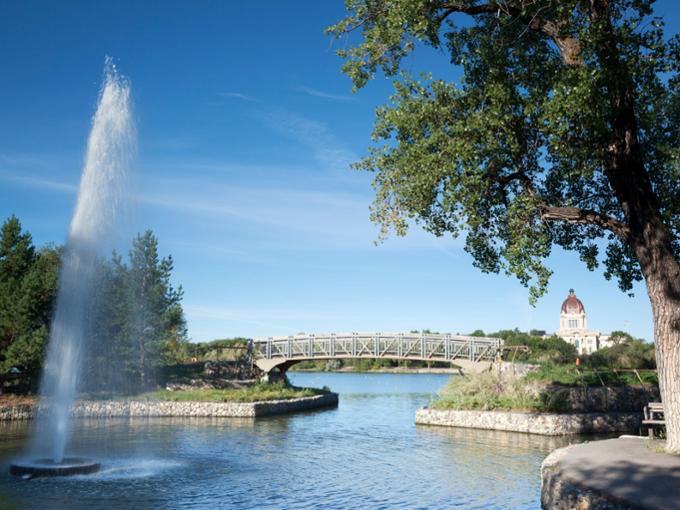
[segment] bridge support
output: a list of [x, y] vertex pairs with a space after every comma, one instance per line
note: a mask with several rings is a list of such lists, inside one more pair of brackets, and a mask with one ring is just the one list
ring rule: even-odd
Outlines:
[[293, 364], [286, 359], [267, 359], [261, 358], [256, 360], [255, 364], [262, 373], [260, 380], [263, 382], [276, 383], [276, 382], [285, 381], [288, 368]]

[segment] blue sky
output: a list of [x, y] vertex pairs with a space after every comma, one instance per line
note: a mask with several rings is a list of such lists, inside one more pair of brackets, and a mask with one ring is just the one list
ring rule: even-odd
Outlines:
[[[623, 328], [638, 336], [652, 339], [652, 318], [644, 286], [637, 286], [631, 299], [598, 272], [589, 273], [574, 254], [556, 250], [549, 263], [555, 272], [548, 293], [534, 309], [528, 303], [528, 293], [514, 278], [483, 274], [473, 268], [460, 240], [438, 239], [414, 228], [407, 236], [374, 246], [377, 230], [367, 217], [372, 195], [369, 175], [350, 170], [348, 165], [367, 152], [375, 107], [385, 102], [392, 89], [389, 79], [379, 78], [355, 95], [334, 53], [338, 45], [323, 34], [323, 29], [343, 15], [342, 1], [257, 2], [186, 1], [154, 2], [0, 2], [0, 13], [0, 219], [16, 213], [38, 244], [64, 242], [75, 201], [87, 136], [98, 95], [105, 55], [111, 55], [123, 74], [131, 79], [139, 134], [139, 153], [131, 195], [136, 198], [135, 230], [150, 228], [159, 236], [161, 253], [175, 257], [174, 283], [183, 285], [190, 336], [198, 341], [242, 335], [251, 337], [325, 331], [405, 331], [424, 328], [455, 333], [509, 328], [557, 330], [560, 304], [572, 286], [585, 304], [591, 327], [604, 332]], [[437, 75], [455, 79], [457, 71], [446, 64], [446, 56], [424, 49], [406, 61], [411, 72], [432, 68]], [[656, 10], [666, 18], [669, 33], [677, 32], [677, 6], [666, 0]]]

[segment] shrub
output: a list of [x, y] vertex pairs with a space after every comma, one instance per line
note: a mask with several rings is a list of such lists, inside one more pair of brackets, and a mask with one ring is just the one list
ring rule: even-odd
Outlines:
[[629, 337], [618, 344], [600, 349], [583, 359], [585, 365], [595, 368], [632, 368], [651, 369], [656, 368], [654, 344], [634, 339]]
[[504, 330], [491, 334], [492, 337], [502, 338], [505, 342], [505, 346], [526, 346], [530, 349], [528, 353], [517, 352], [516, 360], [539, 364], [546, 363], [553, 364], [572, 363], [578, 355], [575, 347], [561, 338], [556, 336], [545, 338], [538, 336], [533, 336], [515, 329], [513, 330]]
[[528, 383], [522, 378], [492, 371], [479, 374], [472, 374], [468, 376], [454, 376], [440, 392], [440, 399], [432, 406], [436, 408], [488, 410], [499, 409], [514, 409], [535, 410], [544, 408], [540, 396], [542, 385], [537, 383]]

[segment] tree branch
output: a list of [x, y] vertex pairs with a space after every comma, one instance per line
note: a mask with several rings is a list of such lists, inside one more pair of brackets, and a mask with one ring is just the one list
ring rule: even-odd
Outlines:
[[[562, 207], [550, 206], [542, 202], [538, 207], [538, 211], [543, 221], [563, 221], [575, 224], [593, 224], [610, 231], [616, 235], [622, 240], [627, 241], [630, 234], [630, 230], [627, 224], [612, 217], [605, 215], [593, 210], [574, 207]], [[503, 189], [512, 181], [519, 181], [523, 186], [525, 193], [532, 197], [537, 197], [538, 195], [529, 177], [523, 171], [517, 171], [496, 179]]]
[[586, 209], [582, 209], [575, 207], [557, 207], [544, 205], [539, 206], [539, 212], [542, 220], [556, 220], [576, 224], [594, 224], [612, 232], [623, 240], [627, 240], [630, 233], [629, 228], [625, 223], [616, 219], [593, 210]]
[[524, 14], [520, 9], [511, 6], [491, 3], [472, 5], [468, 5], [453, 1], [442, 3], [441, 7], [446, 10], [440, 18], [440, 22], [453, 13], [457, 12], [475, 16], [483, 14], [504, 13], [521, 21], [530, 29], [548, 36], [554, 41], [558, 48], [564, 63], [573, 66], [583, 65], [580, 56], [580, 43], [576, 38], [562, 34], [562, 24], [539, 17], [537, 12], [533, 15]]

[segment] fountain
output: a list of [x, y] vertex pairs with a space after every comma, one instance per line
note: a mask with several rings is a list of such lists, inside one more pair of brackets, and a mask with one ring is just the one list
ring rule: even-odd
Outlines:
[[88, 347], [87, 322], [96, 292], [95, 286], [98, 255], [111, 253], [117, 220], [124, 203], [124, 187], [126, 174], [134, 154], [136, 140], [128, 81], [119, 75], [111, 59], [107, 57], [105, 63], [105, 74], [90, 132], [78, 196], [60, 269], [58, 295], [49, 340], [40, 393], [40, 411], [34, 439], [39, 458], [13, 463], [10, 469], [11, 474], [30, 476], [51, 476], [95, 472], [100, 466], [93, 460], [65, 456], [71, 426], [70, 411], [79, 387], [83, 356]]

